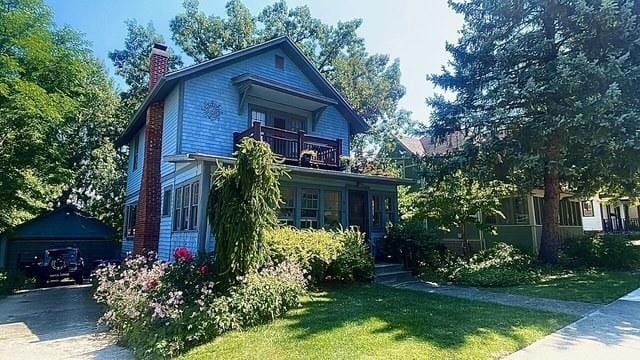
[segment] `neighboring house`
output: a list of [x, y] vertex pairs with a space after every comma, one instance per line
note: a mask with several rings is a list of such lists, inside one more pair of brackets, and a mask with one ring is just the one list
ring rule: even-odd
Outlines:
[[639, 219], [640, 211], [640, 205], [636, 205], [627, 198], [617, 199], [612, 199], [606, 196], [599, 196], [582, 202], [582, 218], [585, 231], [614, 233], [615, 232], [631, 232], [640, 231], [640, 223]]
[[[505, 215], [505, 219], [491, 218], [485, 219], [486, 223], [494, 223], [497, 235], [481, 231], [470, 225], [467, 231], [467, 237], [472, 250], [484, 249], [497, 242], [504, 242], [512, 244], [526, 251], [537, 253], [539, 249], [542, 230], [542, 220], [543, 190], [534, 190], [528, 194], [506, 198], [502, 200], [501, 212]], [[425, 156], [444, 154], [457, 149], [464, 144], [464, 137], [462, 132], [455, 132], [442, 142], [437, 142], [426, 136], [419, 139], [408, 137], [399, 138], [393, 158], [396, 162], [405, 169], [402, 173], [408, 178], [413, 178], [420, 181], [417, 169], [418, 159]], [[580, 201], [572, 195], [566, 193], [561, 195], [560, 210], [560, 230], [562, 238], [569, 238], [583, 235]], [[458, 250], [462, 249], [462, 236], [458, 230], [442, 234], [442, 241], [451, 249]]]
[[116, 231], [111, 227], [72, 206], [64, 206], [41, 215], [11, 229], [0, 235], [0, 268], [14, 269], [18, 267], [20, 263], [30, 263], [36, 255], [42, 259], [45, 249], [70, 246], [79, 248], [86, 264], [90, 265], [96, 259], [116, 259], [119, 253], [119, 246]]
[[[374, 246], [383, 235], [384, 224], [397, 218], [397, 185], [412, 183], [406, 180], [341, 172], [340, 156], [350, 154], [352, 136], [367, 130], [367, 124], [287, 37], [279, 38], [167, 74], [167, 59], [166, 46], [155, 44], [150, 59], [150, 93], [118, 141], [118, 146], [128, 146], [130, 151], [122, 251], [140, 253], [144, 250], [157, 250], [161, 259], [170, 260], [175, 247], [186, 247], [195, 252], [213, 251], [215, 242], [207, 216], [207, 203], [213, 174], [218, 166], [234, 163], [234, 146], [246, 136], [267, 142], [272, 150], [285, 158], [290, 177], [281, 179], [283, 205], [280, 210], [280, 222], [303, 228], [333, 228], [341, 226], [357, 226], [365, 232]], [[317, 151], [312, 167], [298, 167], [301, 152], [309, 149]]]

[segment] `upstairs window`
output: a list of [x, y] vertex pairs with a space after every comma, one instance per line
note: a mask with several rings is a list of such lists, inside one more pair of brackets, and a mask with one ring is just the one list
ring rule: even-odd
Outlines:
[[132, 163], [132, 168], [133, 170], [137, 170], [138, 166], [139, 148], [140, 137], [139, 135], [135, 137], [133, 146]]
[[266, 124], [266, 120], [267, 116], [266, 112], [257, 110], [252, 110], [251, 113], [251, 122], [261, 122], [262, 124]]
[[285, 61], [283, 56], [277, 55], [275, 55], [275, 66], [277, 69], [284, 70], [285, 65]]

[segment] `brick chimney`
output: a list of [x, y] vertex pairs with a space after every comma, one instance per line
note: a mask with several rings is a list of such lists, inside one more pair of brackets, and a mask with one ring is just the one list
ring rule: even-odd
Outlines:
[[[161, 210], [161, 189], [160, 174], [162, 134], [164, 107], [164, 102], [156, 102], [147, 107], [144, 149], [144, 159], [142, 171], [142, 180], [139, 197], [134, 246], [134, 254], [141, 254], [147, 251], [158, 251]], [[166, 45], [157, 43], [153, 45], [150, 57], [149, 74], [149, 94], [159, 81], [168, 72], [168, 54]]]

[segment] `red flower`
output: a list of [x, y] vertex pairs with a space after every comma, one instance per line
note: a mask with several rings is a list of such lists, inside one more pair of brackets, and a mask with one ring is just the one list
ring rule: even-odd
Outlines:
[[203, 265], [200, 269], [200, 271], [201, 275], [205, 276], [209, 273], [209, 269], [207, 265]]
[[175, 249], [174, 256], [176, 260], [177, 261], [181, 261], [190, 262], [194, 259], [192, 255], [188, 249], [184, 247], [180, 247]]
[[152, 279], [149, 283], [148, 285], [148, 289], [152, 290], [156, 288], [158, 285], [158, 283], [156, 279]]

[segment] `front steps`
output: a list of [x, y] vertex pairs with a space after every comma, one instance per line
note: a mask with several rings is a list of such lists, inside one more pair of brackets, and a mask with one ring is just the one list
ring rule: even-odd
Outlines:
[[406, 270], [402, 264], [380, 263], [375, 263], [375, 282], [386, 285], [394, 285], [403, 283], [414, 282], [416, 281], [416, 279], [411, 272]]

